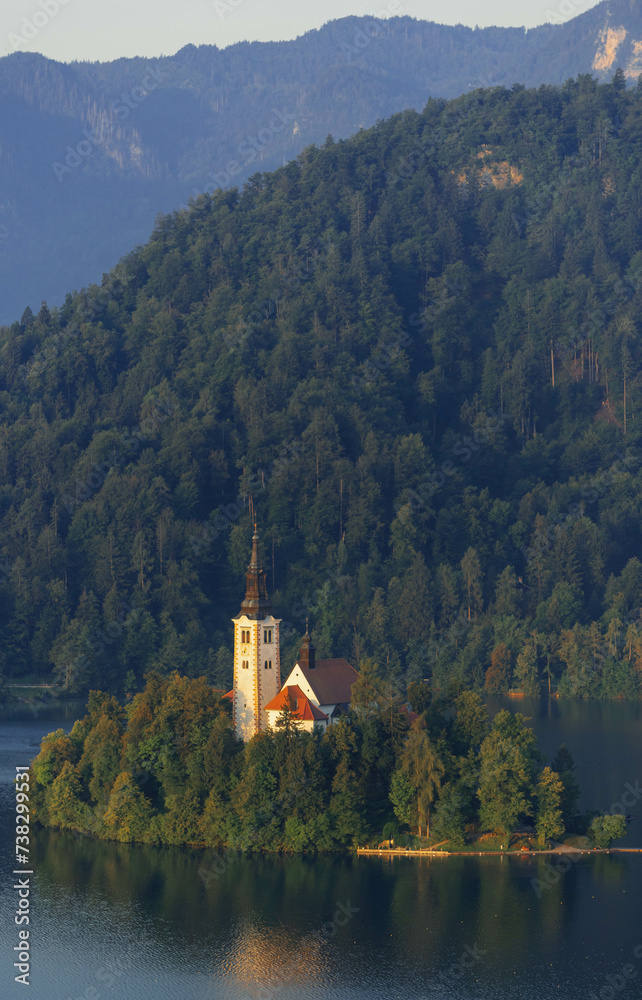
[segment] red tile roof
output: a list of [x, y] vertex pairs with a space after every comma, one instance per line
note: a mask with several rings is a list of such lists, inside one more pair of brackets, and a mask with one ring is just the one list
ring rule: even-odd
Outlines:
[[328, 721], [328, 716], [313, 703], [304, 697], [303, 707], [300, 701], [299, 706], [295, 715], [302, 720]]
[[407, 720], [411, 726], [419, 717], [414, 711], [405, 704], [400, 706], [399, 711]]
[[342, 704], [351, 702], [351, 688], [360, 675], [344, 658], [317, 660], [314, 670], [298, 665], [310, 685], [320, 705]]
[[268, 711], [281, 711], [287, 707], [291, 707], [294, 716], [301, 720], [328, 721], [327, 715], [311, 702], [297, 685], [292, 685], [282, 689], [264, 708]]

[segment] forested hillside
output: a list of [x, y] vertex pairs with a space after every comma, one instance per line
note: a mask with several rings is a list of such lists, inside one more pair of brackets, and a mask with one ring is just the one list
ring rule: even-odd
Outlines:
[[159, 220], [149, 244], [133, 251], [104, 282], [0, 331], [0, 406], [1, 654], [6, 675], [50, 672], [72, 691], [90, 686], [133, 691], [149, 668], [205, 676], [219, 686], [231, 680], [231, 616], [238, 612], [250, 550], [251, 518], [257, 518], [274, 609], [286, 622], [285, 664], [292, 663], [309, 612], [318, 656], [373, 657], [385, 676], [534, 692], [549, 681], [567, 695], [638, 697], [642, 654], [640, 391], [642, 276], [641, 228], [642, 94], [620, 75], [602, 86], [586, 75], [559, 88], [485, 90], [394, 117], [346, 141], [308, 148], [294, 162], [237, 190], [199, 197], [190, 209]]
[[[148, 239], [157, 213], [173, 210], [196, 192], [243, 183], [257, 170], [275, 169], [313, 143], [320, 145], [329, 133], [338, 140], [406, 108], [421, 110], [430, 96], [453, 98], [483, 86], [559, 84], [586, 71], [608, 81], [619, 65], [633, 84], [641, 72], [642, 14], [634, 0], [609, 0], [569, 20], [582, 4], [553, 4], [541, 17], [556, 22], [533, 29], [450, 26], [405, 17], [343, 18], [288, 42], [242, 43], [220, 50], [213, 43], [187, 46], [174, 55], [116, 60], [110, 63], [58, 63], [38, 55], [15, 31], [9, 40], [18, 50], [0, 62], [0, 322], [13, 322], [28, 304], [35, 309], [43, 298], [59, 306], [66, 292], [98, 279], [125, 253]], [[212, 35], [198, 41], [215, 42], [217, 20], [212, 11]], [[392, 15], [403, 8], [392, 1], [386, 10]]]

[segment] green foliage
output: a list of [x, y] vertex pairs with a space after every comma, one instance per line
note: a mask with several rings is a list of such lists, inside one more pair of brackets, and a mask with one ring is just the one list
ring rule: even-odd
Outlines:
[[457, 784], [450, 782], [443, 786], [433, 818], [432, 828], [434, 836], [441, 840], [443, 838], [450, 843], [448, 849], [453, 850], [461, 849], [465, 846], [466, 806], [466, 798]]
[[496, 695], [506, 693], [510, 685], [512, 674], [512, 670], [511, 655], [510, 651], [504, 643], [500, 643], [493, 650], [491, 656], [491, 664], [486, 672], [485, 679], [485, 689], [488, 693]]
[[408, 686], [408, 700], [413, 711], [420, 715], [425, 713], [429, 710], [432, 699], [432, 693], [430, 688], [424, 681], [411, 681]]
[[[155, 835], [152, 823], [152, 812], [151, 805], [142, 793], [131, 773], [124, 771], [118, 775], [114, 783], [103, 819], [105, 833], [109, 838], [124, 842], [134, 841], [152, 843], [160, 839]], [[168, 830], [163, 826], [164, 841], [168, 843], [182, 842], [168, 836]]]
[[[0, 355], [3, 574], [0, 578], [0, 640], [5, 674], [48, 673], [71, 693], [100, 685], [117, 694], [139, 690], [148, 671], [202, 676], [221, 687], [231, 684], [229, 616], [238, 609], [251, 533], [250, 507], [275, 558], [269, 574], [277, 610], [299, 635], [307, 613], [313, 610], [318, 655], [376, 662], [384, 685], [429, 679], [432, 688], [482, 688], [490, 667], [489, 689], [503, 691], [512, 683], [535, 695], [543, 679], [570, 697], [640, 698], [642, 669], [641, 580], [642, 473], [637, 459], [642, 347], [642, 260], [637, 212], [640, 92], [600, 85], [584, 76], [558, 89], [475, 91], [451, 103], [431, 100], [423, 112], [397, 115], [350, 139], [307, 151], [285, 168], [254, 177], [245, 189], [198, 197], [189, 209], [159, 219], [149, 242], [130, 253], [104, 282], [0, 330]], [[618, 122], [605, 146], [597, 122]], [[412, 169], [394, 172], [412, 154]]]
[[48, 821], [51, 826], [65, 829], [82, 827], [83, 823], [83, 805], [81, 799], [82, 789], [78, 770], [70, 761], [66, 761], [60, 773], [53, 781], [46, 795]]
[[76, 722], [69, 737], [61, 729], [45, 738], [30, 771], [34, 819], [49, 825], [125, 842], [202, 845], [250, 852], [267, 851], [307, 852], [349, 850], [378, 838], [404, 840], [403, 828], [448, 841], [450, 850], [464, 846], [468, 832], [489, 827], [510, 833], [518, 819], [534, 815], [541, 841], [561, 834], [564, 807], [574, 813], [577, 801], [573, 759], [563, 746], [554, 757], [562, 776], [543, 766], [534, 736], [522, 716], [500, 711], [491, 726], [480, 696], [470, 691], [432, 701], [427, 714], [411, 721], [402, 704], [383, 697], [380, 706], [367, 696], [368, 713], [350, 713], [323, 731], [309, 733], [294, 725], [261, 732], [245, 745], [234, 736], [228, 701], [220, 698], [202, 679], [152, 673], [125, 710], [107, 693], [91, 691], [86, 717]]
[[532, 817], [534, 812], [533, 802], [539, 756], [533, 731], [525, 726], [524, 717], [519, 713], [515, 715], [503, 710], [496, 716], [489, 734], [482, 743], [480, 753], [480, 781], [478, 794], [480, 803], [480, 818], [483, 829], [501, 832], [509, 837], [523, 818]]
[[452, 734], [457, 752], [465, 756], [470, 750], [477, 751], [488, 732], [490, 724], [487, 709], [479, 694], [475, 692], [462, 692], [454, 701], [455, 716], [452, 725]]
[[416, 792], [406, 772], [400, 768], [393, 773], [391, 784], [390, 799], [394, 809], [395, 815], [401, 824], [410, 827], [416, 814]]
[[44, 738], [41, 743], [41, 749], [31, 766], [36, 782], [43, 787], [50, 785], [54, 779], [58, 777], [66, 763], [74, 763], [77, 759], [77, 753], [76, 748], [63, 729], [59, 729]]
[[538, 697], [541, 692], [541, 685], [539, 676], [537, 644], [535, 640], [525, 644], [517, 657], [515, 668], [515, 681], [520, 691], [529, 697]]
[[564, 827], [569, 830], [573, 825], [577, 817], [580, 794], [580, 789], [576, 775], [576, 765], [573, 757], [566, 745], [562, 743], [551, 762], [551, 770], [557, 773], [562, 783], [563, 788], [560, 805]]
[[558, 774], [546, 766], [542, 771], [535, 789], [536, 807], [535, 823], [539, 843], [541, 847], [545, 847], [550, 839], [560, 839], [565, 829], [563, 811], [562, 807], [564, 794], [564, 786]]
[[93, 802], [107, 801], [113, 783], [118, 775], [122, 753], [122, 727], [112, 718], [103, 714], [85, 738], [83, 753], [79, 762], [79, 769], [88, 787]]
[[359, 720], [366, 720], [380, 713], [385, 703], [384, 686], [381, 679], [377, 665], [369, 658], [365, 658], [359, 662], [359, 678], [353, 686], [351, 693], [351, 708]]
[[401, 755], [401, 768], [414, 792], [414, 806], [410, 825], [417, 827], [420, 836], [423, 827], [426, 831], [426, 836], [430, 836], [430, 813], [432, 805], [439, 793], [445, 771], [445, 766], [419, 719], [412, 726]]
[[609, 849], [613, 840], [624, 837], [627, 831], [625, 818], [620, 814], [608, 815], [598, 816], [593, 819], [588, 829], [589, 834], [595, 842], [596, 847], [603, 849]]

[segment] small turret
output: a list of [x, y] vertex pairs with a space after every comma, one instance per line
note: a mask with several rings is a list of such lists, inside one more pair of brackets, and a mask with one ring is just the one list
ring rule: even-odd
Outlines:
[[299, 653], [298, 663], [303, 669], [314, 670], [316, 665], [315, 658], [315, 648], [312, 643], [311, 637], [309, 633], [309, 620], [306, 618], [306, 632], [303, 638]]

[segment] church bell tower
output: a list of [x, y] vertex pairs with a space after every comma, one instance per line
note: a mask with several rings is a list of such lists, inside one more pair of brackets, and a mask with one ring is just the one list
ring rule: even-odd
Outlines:
[[233, 721], [236, 735], [246, 741], [268, 726], [265, 707], [281, 690], [280, 669], [280, 647], [279, 634], [280, 620], [273, 617], [271, 605], [267, 592], [266, 574], [261, 564], [259, 546], [259, 535], [255, 524], [251, 561], [246, 573], [246, 593], [239, 615], [232, 619], [234, 626], [234, 656]]

